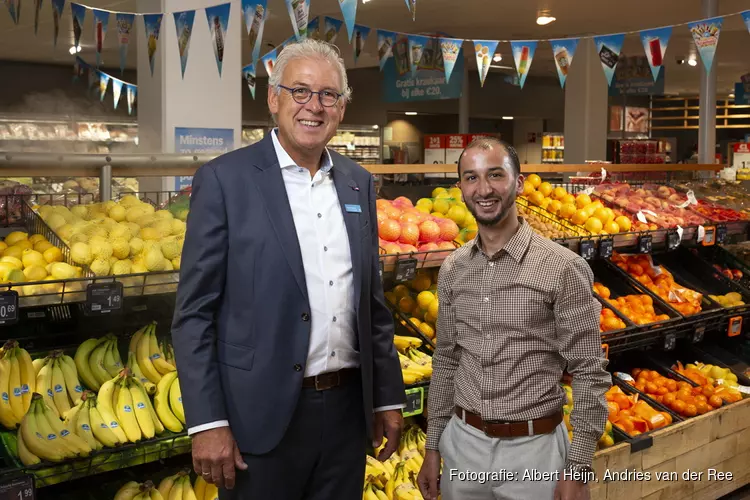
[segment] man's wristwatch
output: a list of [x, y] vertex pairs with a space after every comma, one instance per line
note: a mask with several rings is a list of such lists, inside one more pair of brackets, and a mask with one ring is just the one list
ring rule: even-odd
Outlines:
[[593, 482], [596, 478], [594, 469], [589, 465], [567, 461], [566, 460], [564, 471], [564, 479], [575, 480], [584, 483]]

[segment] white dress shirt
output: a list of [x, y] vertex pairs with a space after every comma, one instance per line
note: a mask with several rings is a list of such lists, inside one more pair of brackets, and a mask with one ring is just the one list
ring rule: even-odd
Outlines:
[[[360, 364], [359, 352], [355, 348], [357, 342], [355, 325], [356, 319], [352, 262], [348, 236], [340, 203], [331, 173], [333, 164], [329, 151], [325, 150], [321, 166], [311, 179], [309, 170], [297, 165], [281, 145], [275, 129], [271, 134], [289, 201], [302, 257], [311, 316], [311, 329], [307, 360], [304, 376], [309, 377], [346, 368], [357, 368]], [[187, 430], [189, 434], [229, 425], [227, 420], [198, 425]], [[377, 408], [373, 411], [381, 411], [404, 408], [404, 404]]]

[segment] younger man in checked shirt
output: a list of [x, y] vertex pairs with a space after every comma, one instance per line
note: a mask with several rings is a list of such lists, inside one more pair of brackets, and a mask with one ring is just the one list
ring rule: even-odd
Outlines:
[[[440, 488], [443, 500], [583, 500], [589, 498], [590, 467], [597, 442], [603, 432], [608, 412], [604, 395], [612, 382], [602, 355], [599, 328], [600, 305], [592, 295], [593, 274], [583, 259], [565, 248], [536, 234], [517, 214], [515, 200], [523, 185], [518, 156], [512, 147], [494, 138], [482, 138], [470, 144], [457, 164], [464, 201], [479, 224], [478, 237], [452, 253], [440, 270], [438, 285], [440, 308], [428, 407], [427, 455], [418, 480], [425, 499], [435, 499]], [[571, 446], [561, 414], [566, 397], [559, 383], [565, 368], [571, 374], [575, 405], [570, 417], [574, 438]], [[444, 462], [442, 480], [438, 481], [441, 455]], [[492, 474], [484, 479], [463, 474]]]

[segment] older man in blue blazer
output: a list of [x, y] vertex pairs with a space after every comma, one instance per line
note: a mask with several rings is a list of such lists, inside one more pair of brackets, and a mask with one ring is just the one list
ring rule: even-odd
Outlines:
[[368, 437], [376, 447], [387, 437], [381, 459], [391, 455], [400, 439], [405, 394], [398, 358], [393, 345], [393, 321], [385, 303], [379, 275], [376, 197], [372, 176], [355, 162], [326, 148], [342, 119], [350, 93], [344, 64], [332, 46], [311, 39], [283, 48], [269, 82], [268, 105], [278, 127], [257, 144], [227, 153], [198, 169], [194, 181], [172, 331], [188, 431], [192, 437], [194, 470], [206, 480], [220, 486], [220, 498], [264, 500], [355, 500], [361, 497]]

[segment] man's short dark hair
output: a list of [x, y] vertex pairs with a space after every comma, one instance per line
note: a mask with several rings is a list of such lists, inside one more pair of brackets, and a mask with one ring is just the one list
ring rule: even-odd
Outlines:
[[459, 157], [457, 169], [460, 176], [460, 168], [461, 160], [466, 152], [471, 149], [476, 149], [489, 150], [494, 147], [498, 146], [503, 148], [506, 152], [510, 161], [515, 177], [520, 176], [520, 163], [517, 152], [513, 146], [496, 137], [490, 136], [479, 136], [472, 141], [464, 150]]

